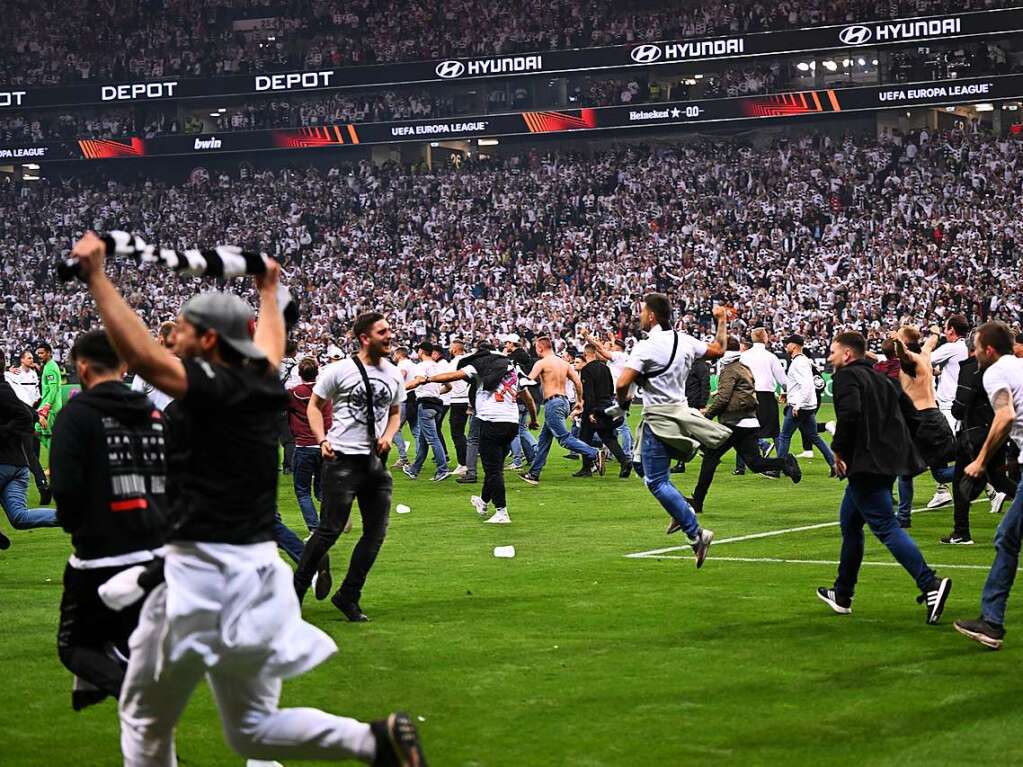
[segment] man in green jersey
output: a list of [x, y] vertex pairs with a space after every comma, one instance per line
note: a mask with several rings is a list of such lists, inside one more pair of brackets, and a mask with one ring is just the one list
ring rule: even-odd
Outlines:
[[36, 351], [36, 356], [43, 365], [40, 376], [41, 398], [37, 407], [38, 421], [35, 428], [43, 445], [49, 447], [55, 420], [62, 406], [62, 376], [60, 368], [53, 358], [52, 346], [45, 342], [41, 342]]

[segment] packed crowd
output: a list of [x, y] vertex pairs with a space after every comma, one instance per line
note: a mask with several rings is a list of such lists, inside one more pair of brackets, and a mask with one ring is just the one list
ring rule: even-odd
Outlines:
[[475, 0], [428, 0], [412, 5], [394, 0], [332, 0], [310, 4], [293, 0], [142, 0], [94, 0], [72, 4], [42, 5], [25, 0], [10, 0], [5, 6], [5, 36], [11, 42], [0, 50], [0, 82], [9, 85], [52, 85], [88, 81], [123, 81], [170, 76], [184, 77], [441, 58], [620, 44], [646, 40], [671, 39], [987, 9], [1017, 5], [1020, 0], [841, 0], [788, 0], [779, 3], [676, 0], [598, 0], [586, 3], [575, 0], [516, 0], [488, 4]]
[[[814, 134], [758, 148], [736, 141], [702, 139], [676, 145], [618, 147], [590, 155], [536, 153], [428, 171], [365, 163], [345, 169], [244, 172], [187, 184], [48, 182], [0, 187], [0, 204], [7, 213], [0, 222], [0, 343], [9, 350], [32, 344], [42, 336], [66, 350], [72, 337], [96, 321], [81, 287], [55, 283], [52, 264], [83, 228], [136, 230], [152, 241], [183, 247], [235, 242], [279, 257], [303, 309], [296, 336], [312, 351], [342, 340], [352, 317], [369, 306], [383, 309], [408, 341], [517, 332], [527, 338], [542, 331], [574, 343], [584, 325], [628, 337], [637, 335], [637, 300], [650, 288], [668, 292], [681, 309], [681, 324], [700, 334], [708, 332], [714, 302], [731, 303], [748, 323], [804, 335], [817, 355], [837, 327], [861, 328], [874, 342], [906, 316], [929, 324], [957, 311], [976, 321], [993, 317], [1017, 321], [1023, 308], [1018, 266], [1023, 239], [1017, 208], [1023, 188], [1023, 142], [960, 131], [945, 134], [834, 139]], [[193, 282], [122, 265], [116, 278], [152, 325], [175, 315], [183, 298], [198, 288]]]

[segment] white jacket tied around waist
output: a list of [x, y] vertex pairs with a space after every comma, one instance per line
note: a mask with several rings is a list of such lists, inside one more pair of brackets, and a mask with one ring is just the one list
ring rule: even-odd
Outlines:
[[179, 543], [168, 546], [165, 564], [165, 581], [147, 599], [147, 610], [160, 608], [153, 600], [163, 603], [165, 614], [161, 664], [182, 662], [190, 655], [198, 656], [205, 666], [245, 673], [264, 673], [281, 678], [291, 678], [314, 668], [337, 651], [337, 646], [327, 634], [302, 620], [300, 606], [293, 587], [291, 570], [281, 561], [273, 542], [248, 545], [197, 543]]

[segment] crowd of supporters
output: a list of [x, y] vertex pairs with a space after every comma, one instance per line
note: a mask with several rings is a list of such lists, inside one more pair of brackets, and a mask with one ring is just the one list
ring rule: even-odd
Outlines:
[[[745, 321], [823, 341], [839, 327], [857, 327], [873, 338], [905, 317], [928, 323], [958, 311], [977, 321], [990, 317], [1019, 318], [1023, 305], [1018, 263], [1023, 244], [1018, 202], [1023, 194], [1023, 141], [967, 131], [834, 139], [820, 133], [763, 146], [705, 138], [679, 144], [617, 147], [591, 154], [525, 152], [521, 155], [432, 169], [365, 164], [329, 170], [256, 171], [244, 164], [238, 176], [197, 174], [186, 184], [61, 181], [0, 185], [0, 290], [0, 345], [13, 350], [46, 336], [65, 349], [76, 334], [97, 322], [83, 289], [55, 282], [52, 265], [82, 229], [127, 229], [178, 247], [236, 242], [281, 258], [303, 311], [297, 335], [310, 351], [342, 339], [352, 317], [370, 306], [387, 310], [404, 338], [544, 332], [571, 340], [583, 324], [630, 336], [637, 333], [637, 300], [650, 288], [667, 291], [682, 309], [682, 323], [698, 333], [707, 331], [714, 302], [734, 304]], [[197, 285], [123, 263], [114, 270], [129, 299], [153, 325], [173, 316]]]
[[508, 0], [498, 3], [475, 0], [424, 0], [413, 4], [392, 0], [331, 0], [313, 3], [289, 0], [88, 0], [74, 3], [41, 4], [27, 0], [9, 0], [5, 5], [5, 44], [0, 50], [0, 84], [21, 86], [205, 76], [536, 51], [737, 33], [1018, 6], [1020, 0], [791, 0], [768, 4], [757, 0], [628, 0]]

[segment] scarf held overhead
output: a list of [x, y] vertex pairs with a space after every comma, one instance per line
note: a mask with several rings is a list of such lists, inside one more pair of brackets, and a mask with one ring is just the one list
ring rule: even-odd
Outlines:
[[[270, 260], [268, 256], [244, 250], [237, 246], [220, 245], [212, 249], [190, 249], [182, 251], [147, 244], [141, 236], [122, 231], [116, 230], [98, 236], [103, 240], [108, 254], [132, 258], [136, 264], [157, 264], [183, 275], [229, 279], [264, 273]], [[278, 289], [278, 300], [289, 328], [298, 320], [298, 305], [285, 286], [281, 284]], [[68, 257], [57, 264], [57, 274], [59, 279], [66, 282], [80, 276], [77, 259]]]

